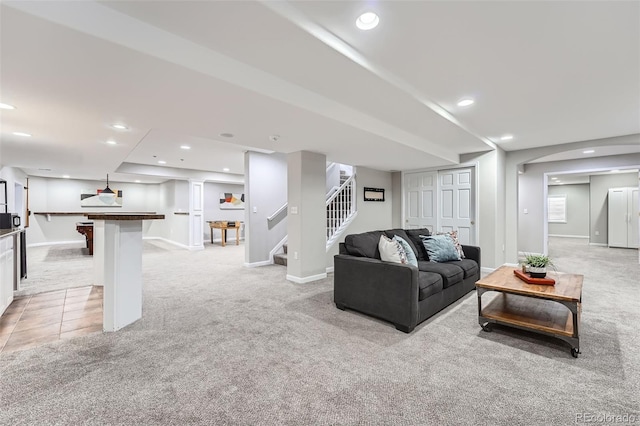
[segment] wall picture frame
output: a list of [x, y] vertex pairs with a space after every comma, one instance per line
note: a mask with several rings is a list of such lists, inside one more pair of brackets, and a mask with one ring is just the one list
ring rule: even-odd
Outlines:
[[364, 187], [364, 201], [384, 202], [385, 200], [385, 189], [381, 188]]

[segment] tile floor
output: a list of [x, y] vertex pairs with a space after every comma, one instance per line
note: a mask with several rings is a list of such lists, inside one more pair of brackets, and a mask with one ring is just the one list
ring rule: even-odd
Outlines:
[[25, 349], [62, 339], [80, 336], [98, 332], [102, 332], [103, 318], [103, 287], [95, 286], [85, 287], [54, 291], [29, 296], [17, 297], [0, 317], [0, 353]]

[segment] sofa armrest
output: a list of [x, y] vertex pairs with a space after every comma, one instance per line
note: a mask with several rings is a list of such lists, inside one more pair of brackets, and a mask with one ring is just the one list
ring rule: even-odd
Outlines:
[[479, 246], [462, 245], [462, 248], [464, 252], [466, 258], [476, 261], [476, 262], [480, 271], [481, 267], [481, 250]]
[[419, 293], [418, 280], [418, 269], [414, 266], [383, 261], [376, 259], [346, 255], [335, 255], [334, 260], [334, 301], [339, 308], [348, 308], [372, 315], [393, 323], [402, 331], [409, 332], [418, 324], [418, 297]]

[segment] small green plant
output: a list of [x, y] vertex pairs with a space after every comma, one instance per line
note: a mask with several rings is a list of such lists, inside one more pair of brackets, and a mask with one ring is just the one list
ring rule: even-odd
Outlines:
[[545, 268], [548, 266], [554, 266], [552, 261], [548, 256], [540, 254], [526, 254], [524, 263], [529, 266], [536, 268]]

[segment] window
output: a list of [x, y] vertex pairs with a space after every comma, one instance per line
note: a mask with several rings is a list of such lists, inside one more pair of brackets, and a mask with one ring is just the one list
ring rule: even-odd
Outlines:
[[548, 211], [548, 222], [561, 223], [566, 223], [566, 195], [549, 195], [548, 198], [547, 213]]

